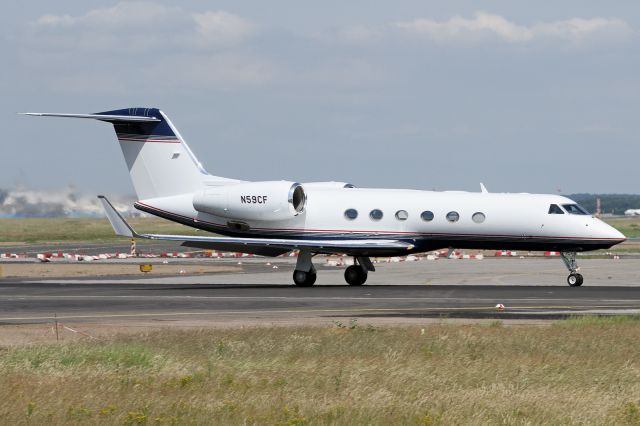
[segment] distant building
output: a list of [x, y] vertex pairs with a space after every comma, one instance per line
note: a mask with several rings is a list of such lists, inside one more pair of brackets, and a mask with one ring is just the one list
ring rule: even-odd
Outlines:
[[640, 216], [640, 209], [629, 209], [624, 212], [625, 216]]
[[[104, 211], [98, 199], [94, 194], [80, 193], [71, 188], [56, 190], [0, 189], [0, 218], [41, 218], [64, 217], [104, 217]], [[140, 212], [133, 207], [134, 198], [119, 196], [112, 201], [124, 216], [140, 216]]]

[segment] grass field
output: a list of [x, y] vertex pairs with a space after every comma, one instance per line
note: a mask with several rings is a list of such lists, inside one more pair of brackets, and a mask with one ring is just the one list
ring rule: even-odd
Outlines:
[[426, 325], [422, 327], [374, 328], [347, 321], [332, 328], [261, 328], [183, 331], [175, 330], [105, 340], [6, 347], [0, 349], [0, 414], [4, 424], [215, 424], [302, 425], [407, 424], [411, 425], [454, 424], [638, 424], [640, 420], [640, 317], [567, 319], [549, 326], [505, 326], [498, 322], [487, 325]]
[[640, 217], [623, 217], [619, 218], [609, 218], [605, 219], [606, 222], [617, 229], [621, 232], [628, 238], [635, 238], [640, 237]]
[[[76, 219], [57, 218], [53, 219], [0, 219], [0, 243], [32, 243], [82, 241], [88, 242], [93, 241], [105, 241], [114, 240], [122, 237], [116, 237], [110, 225], [106, 219]], [[191, 228], [164, 220], [155, 218], [140, 218], [128, 220], [137, 232], [193, 235], [195, 231]], [[629, 237], [640, 237], [640, 218], [616, 218], [605, 220]]]
[[[77, 219], [57, 218], [49, 219], [0, 219], [0, 243], [29, 243], [78, 241], [89, 242], [122, 239], [122, 237], [117, 237], [107, 219], [97, 219], [81, 218]], [[195, 229], [161, 219], [151, 218], [126, 219], [137, 232], [145, 233], [194, 235]]]

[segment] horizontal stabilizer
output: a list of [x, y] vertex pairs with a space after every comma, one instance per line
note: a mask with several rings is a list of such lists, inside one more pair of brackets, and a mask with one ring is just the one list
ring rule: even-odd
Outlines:
[[162, 120], [157, 117], [153, 117], [130, 115], [119, 115], [97, 114], [78, 114], [56, 113], [19, 113], [22, 115], [34, 116], [51, 117], [76, 118], [94, 119], [112, 123], [123, 122], [158, 122]]

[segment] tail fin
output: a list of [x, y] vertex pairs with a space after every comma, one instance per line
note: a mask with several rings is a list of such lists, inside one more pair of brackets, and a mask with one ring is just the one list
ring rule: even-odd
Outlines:
[[202, 166], [171, 122], [163, 112], [156, 108], [130, 108], [91, 114], [70, 114], [28, 113], [28, 115], [82, 118], [89, 118], [112, 123], [121, 147], [138, 199], [147, 199], [175, 195], [192, 192], [202, 187], [204, 182], [217, 181], [224, 183], [237, 181], [209, 175]]

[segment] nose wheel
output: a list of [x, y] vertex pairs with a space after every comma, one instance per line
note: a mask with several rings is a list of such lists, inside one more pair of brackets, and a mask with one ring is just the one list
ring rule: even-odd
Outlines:
[[572, 287], [577, 287], [582, 285], [583, 283], [583, 277], [581, 274], [577, 273], [572, 273], [568, 276], [567, 281], [567, 283]]
[[579, 268], [578, 268], [576, 260], [576, 252], [561, 252], [562, 259], [570, 273], [567, 278], [567, 282], [569, 286], [574, 287], [578, 287], [582, 285], [584, 280], [582, 275], [577, 272]]

